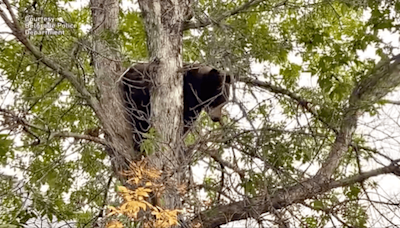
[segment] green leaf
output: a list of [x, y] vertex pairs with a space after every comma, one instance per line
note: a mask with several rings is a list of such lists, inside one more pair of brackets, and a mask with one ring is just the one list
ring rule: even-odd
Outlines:
[[324, 206], [322, 201], [315, 200], [313, 203], [313, 208], [319, 210], [325, 209], [324, 208]]

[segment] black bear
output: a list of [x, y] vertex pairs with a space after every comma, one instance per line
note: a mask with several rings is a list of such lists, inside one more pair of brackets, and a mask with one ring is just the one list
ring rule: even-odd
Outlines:
[[[222, 115], [221, 111], [223, 106], [228, 102], [230, 86], [233, 81], [233, 77], [208, 66], [197, 64], [184, 64], [184, 85], [183, 89], [184, 97], [184, 134], [188, 131], [203, 109], [206, 111], [214, 122], [221, 122]], [[147, 132], [150, 127], [149, 119], [151, 110], [150, 97], [150, 90], [151, 82], [150, 73], [158, 68], [154, 65], [147, 63], [140, 63], [132, 67], [123, 75], [122, 82], [123, 95], [126, 107], [128, 119], [132, 124], [135, 144], [139, 146], [143, 139], [142, 133]]]

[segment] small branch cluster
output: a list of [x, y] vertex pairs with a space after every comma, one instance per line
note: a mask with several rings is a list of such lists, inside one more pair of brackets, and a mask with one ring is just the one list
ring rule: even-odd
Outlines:
[[107, 145], [105, 140], [88, 134], [81, 134], [69, 132], [58, 132], [52, 131], [47, 127], [43, 127], [32, 124], [25, 118], [18, 115], [12, 111], [0, 108], [0, 116], [3, 116], [2, 126], [4, 126], [0, 131], [0, 132], [4, 130], [14, 131], [21, 127], [23, 131], [36, 140], [32, 145], [33, 146], [39, 145], [43, 141], [39, 135], [34, 132], [38, 130], [47, 134], [48, 136], [46, 140], [50, 140], [54, 138], [73, 138], [77, 140], [86, 140], [90, 141], [104, 145]]

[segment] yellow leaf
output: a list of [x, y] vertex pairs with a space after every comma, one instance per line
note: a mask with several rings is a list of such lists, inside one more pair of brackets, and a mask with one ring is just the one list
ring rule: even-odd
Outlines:
[[137, 196], [148, 197], [149, 195], [148, 193], [153, 191], [151, 190], [146, 188], [140, 187], [135, 191], [135, 192]]
[[109, 228], [123, 228], [123, 224], [121, 222], [116, 220], [111, 220], [113, 221], [108, 222], [106, 227]]
[[157, 221], [155, 226], [158, 227], [169, 227], [178, 224], [177, 213], [181, 211], [182, 210], [162, 210], [158, 211], [153, 211], [152, 214], [155, 215]]
[[157, 211], [152, 211], [151, 215], [152, 214], [156, 216], [156, 220], [157, 219], [161, 218], [162, 215], [163, 214]]
[[[133, 218], [137, 218], [137, 214], [140, 210], [140, 205], [137, 204], [141, 202], [135, 201], [130, 201], [121, 206], [121, 209], [125, 215], [126, 214], [129, 217]], [[123, 206], [123, 210], [122, 208]]]
[[160, 177], [161, 173], [160, 171], [155, 169], [152, 169], [147, 171], [147, 176], [151, 179], [153, 180], [161, 178]]
[[127, 182], [133, 184], [131, 183], [135, 184], [138, 184], [140, 182], [140, 178], [139, 178], [136, 176], [132, 178], [129, 178]]
[[137, 202], [138, 205], [141, 209], [146, 210], [147, 206], [147, 203], [146, 205], [147, 202]]
[[108, 206], [109, 211], [110, 212], [106, 215], [109, 216], [120, 214], [120, 211], [116, 208], [112, 206]]

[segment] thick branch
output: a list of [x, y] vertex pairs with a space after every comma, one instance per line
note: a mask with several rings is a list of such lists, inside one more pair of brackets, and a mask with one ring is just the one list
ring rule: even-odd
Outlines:
[[400, 175], [400, 167], [397, 165], [392, 165], [377, 169], [337, 181], [331, 181], [322, 185], [319, 184], [320, 180], [316, 177], [310, 179], [288, 188], [281, 189], [269, 196], [261, 196], [225, 205], [221, 205], [209, 210], [203, 212], [198, 215], [192, 220], [192, 224], [202, 224], [202, 227], [213, 228], [226, 223], [239, 220], [246, 219], [250, 217], [257, 219], [260, 214], [271, 212], [296, 203], [300, 203], [305, 200], [324, 193], [336, 188], [348, 186], [357, 183], [362, 182], [372, 177], [390, 173]]
[[[118, 79], [124, 70], [122, 64], [117, 42], [116, 38], [119, 24], [119, 0], [91, 0], [90, 4], [93, 26], [91, 32], [93, 36], [92, 41], [92, 49], [95, 51], [92, 53], [93, 61], [93, 66], [96, 77], [95, 82], [99, 92], [99, 97], [100, 109], [96, 114], [102, 125], [102, 129], [106, 137], [108, 145], [112, 148], [105, 151], [110, 155], [115, 174], [119, 177], [121, 181], [124, 181], [124, 177], [119, 175], [121, 171], [129, 167], [129, 163], [139, 154], [133, 152], [133, 140], [131, 130], [127, 120], [126, 122], [124, 104]], [[106, 41], [105, 37], [109, 37]]]
[[375, 68], [371, 74], [360, 81], [353, 91], [349, 99], [349, 105], [345, 110], [342, 118], [340, 130], [333, 145], [332, 145], [331, 150], [327, 159], [321, 167], [317, 174], [320, 175], [326, 180], [330, 178], [334, 171], [338, 166], [342, 156], [347, 151], [352, 139], [352, 136], [357, 126], [358, 118], [362, 115], [364, 110], [372, 105], [399, 85], [400, 85], [400, 55], [398, 55], [389, 60], [383, 61]]
[[295, 94], [282, 88], [273, 85], [267, 82], [264, 82], [248, 78], [241, 78], [240, 81], [261, 87], [275, 93], [282, 94], [287, 96], [294, 100], [309, 112], [337, 134], [336, 140], [332, 146], [331, 151], [327, 160], [318, 172], [318, 175], [322, 175], [325, 180], [329, 178], [337, 167], [343, 154], [347, 151], [348, 147], [351, 143], [352, 136], [356, 128], [358, 119], [363, 112], [362, 110], [372, 105], [400, 84], [400, 55], [398, 55], [389, 60], [382, 61], [369, 76], [360, 81], [353, 91], [349, 99], [349, 105], [344, 112], [339, 131], [335, 129], [317, 115], [309, 106], [310, 102], [307, 101]]
[[[360, 81], [353, 91], [349, 99], [349, 104], [345, 111], [341, 122], [341, 126], [328, 158], [314, 177], [291, 187], [279, 190], [274, 194], [268, 197], [263, 196], [218, 207], [201, 213], [192, 220], [194, 224], [200, 223], [205, 227], [216, 227], [231, 221], [241, 220], [250, 217], [257, 218], [258, 215], [288, 206], [295, 203], [299, 203], [316, 195], [324, 193], [334, 188], [346, 186], [363, 181], [374, 176], [390, 173], [400, 175], [400, 170], [398, 165], [391, 165], [364, 173], [353, 177], [335, 181], [330, 180], [331, 175], [338, 166], [341, 158], [348, 148], [357, 125], [357, 121], [363, 110], [376, 102], [400, 84], [400, 55], [386, 61], [380, 63], [374, 71], [367, 77]], [[287, 95], [300, 103], [302, 103], [300, 98], [295, 95], [275, 86], [257, 81], [253, 81], [258, 85], [262, 85], [271, 91]]]
[[[161, 150], [153, 154], [150, 159], [153, 165], [159, 169], [168, 170], [174, 170], [169, 178], [169, 182], [165, 186], [166, 191], [162, 195], [164, 206], [169, 209], [182, 208], [182, 202], [176, 187], [180, 185], [186, 179], [186, 174], [187, 166], [182, 165], [185, 155], [181, 139], [183, 126], [183, 76], [179, 69], [183, 67], [182, 58], [183, 30], [183, 26], [185, 19], [190, 13], [191, 0], [172, 0], [168, 1], [160, 0], [141, 0], [138, 1], [142, 14], [146, 30], [148, 51], [152, 62], [156, 62], [159, 66], [156, 72], [150, 75], [152, 82], [150, 93], [151, 115], [150, 119], [152, 125], [160, 137], [158, 145]], [[170, 171], [165, 172], [167, 175]]]

